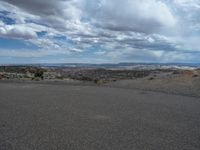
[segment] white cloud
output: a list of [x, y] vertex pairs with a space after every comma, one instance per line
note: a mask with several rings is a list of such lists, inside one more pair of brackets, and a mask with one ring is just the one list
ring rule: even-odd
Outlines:
[[36, 38], [37, 36], [36, 32], [33, 29], [26, 25], [6, 25], [2, 23], [0, 25], [0, 36], [5, 37], [16, 38], [20, 38], [27, 39]]
[[41, 48], [50, 49], [60, 49], [60, 46], [53, 41], [48, 39], [33, 39], [29, 40], [30, 42], [36, 45]]
[[[186, 54], [185, 51], [189, 52], [194, 51], [199, 52], [199, 48], [198, 39], [200, 35], [195, 33], [200, 30], [200, 18], [198, 14], [200, 13], [200, 4], [199, 0], [112, 0], [2, 0], [0, 3], [0, 11], [5, 11], [10, 12], [5, 16], [16, 21], [12, 24], [6, 24], [6, 22], [0, 21], [0, 36], [5, 38], [17, 38], [27, 42], [31, 42], [42, 50], [37, 52], [42, 54], [32, 54], [26, 51], [17, 52], [12, 50], [12, 56], [24, 53], [22, 56], [26, 57], [29, 55], [38, 57], [50, 54], [53, 55], [71, 52], [78, 53], [94, 49], [93, 54], [103, 57], [121, 60], [152, 60], [159, 61], [182, 60], [180, 57], [187, 59], [186, 55], [190, 58], [191, 54]], [[55, 36], [62, 36], [68, 40], [63, 41], [55, 38]], [[45, 34], [41, 38], [37, 33], [45, 30]], [[4, 51], [1, 55], [9, 54], [9, 52]]]
[[113, 30], [124, 30], [140, 32], [154, 32], [159, 29], [163, 27], [173, 27], [176, 23], [176, 19], [166, 4], [160, 1], [152, 0], [125, 0], [127, 1], [121, 0], [108, 0], [110, 1], [100, 0], [96, 1], [90, 0], [83, 0], [83, 2], [85, 7], [82, 9], [86, 9], [87, 14], [93, 23], [105, 28]]
[[200, 9], [200, 1], [198, 0], [174, 0], [174, 2], [175, 4], [180, 6], [185, 8], [183, 9], [185, 10], [186, 8], [190, 8], [188, 7], [195, 9]]

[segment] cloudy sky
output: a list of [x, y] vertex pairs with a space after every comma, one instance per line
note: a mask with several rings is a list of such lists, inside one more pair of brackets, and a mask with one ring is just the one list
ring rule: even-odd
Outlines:
[[200, 0], [0, 0], [0, 64], [15, 63], [67, 63], [71, 62], [80, 63], [106, 63], [129, 62], [190, 62], [195, 63], [200, 62]]

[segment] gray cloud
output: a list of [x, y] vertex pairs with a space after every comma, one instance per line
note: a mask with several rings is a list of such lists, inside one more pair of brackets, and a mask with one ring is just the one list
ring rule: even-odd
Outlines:
[[158, 30], [163, 27], [172, 27], [176, 24], [176, 20], [175, 18], [166, 4], [160, 1], [151, 0], [147, 1], [143, 0], [125, 0], [127, 1], [121, 0], [108, 0], [110, 1], [102, 0], [95, 1], [91, 0], [88, 0], [84, 1], [85, 11], [86, 9], [87, 14], [93, 23], [104, 28], [120, 31], [125, 31], [148, 32], [153, 32]]
[[0, 36], [9, 38], [26, 39], [30, 39], [37, 38], [37, 32], [43, 31], [45, 28], [42, 26], [30, 23], [28, 24], [18, 24], [8, 25], [0, 21]]
[[[199, 8], [200, 4], [198, 0], [118, 0], [38, 0], [0, 0], [0, 11], [6, 11], [10, 12], [7, 17], [15, 20], [15, 24], [9, 25], [4, 22], [0, 21], [0, 36], [8, 38], [18, 38], [32, 43], [45, 51], [45, 49], [52, 55], [59, 53], [78, 52], [83, 54], [85, 50], [92, 49], [95, 45], [94, 55], [116, 59], [120, 60], [124, 59], [137, 60], [152, 60], [161, 61], [180, 60], [190, 58], [192, 59], [192, 53], [200, 51], [200, 45], [198, 41], [199, 35], [195, 33], [200, 30]], [[66, 41], [60, 41], [53, 37], [62, 36], [66, 38]], [[42, 37], [38, 36], [38, 32], [43, 31], [47, 33]], [[34, 55], [40, 57], [48, 54], [42, 51], [42, 55]], [[17, 55], [17, 51], [15, 51], [14, 55]]]
[[21, 8], [29, 12], [40, 16], [41, 15], [54, 15], [56, 16], [61, 14], [62, 12], [62, 1], [64, 0], [55, 0], [57, 1], [53, 0], [3, 0], [5, 1], [16, 6]]
[[166, 27], [172, 27], [176, 24], [176, 19], [166, 4], [160, 1], [152, 0], [145, 1], [135, 0], [134, 1], [130, 0], [108, 0], [110, 1], [103, 0], [99, 0], [95, 1], [91, 0], [38, 0], [3, 0], [15, 6], [16, 6], [29, 13], [36, 16], [39, 16], [39, 20], [49, 26], [60, 28], [67, 28], [69, 23], [72, 27], [78, 24], [81, 24], [83, 19], [87, 22], [96, 26], [112, 30], [121, 31], [151, 32], [159, 30]]

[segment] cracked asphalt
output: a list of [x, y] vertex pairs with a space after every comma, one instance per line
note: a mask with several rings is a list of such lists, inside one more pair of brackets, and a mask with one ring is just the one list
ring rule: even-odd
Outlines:
[[127, 89], [74, 85], [66, 85], [62, 84], [58, 85], [48, 84], [18, 83], [0, 83], [0, 150], [200, 150], [200, 99], [190, 97], [143, 91]]

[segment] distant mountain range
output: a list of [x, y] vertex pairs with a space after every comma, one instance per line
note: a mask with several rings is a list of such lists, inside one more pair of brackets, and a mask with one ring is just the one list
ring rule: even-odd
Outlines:
[[195, 69], [200, 68], [200, 63], [127, 63], [109, 64], [98, 64], [80, 63], [57, 63], [53, 64], [49, 63], [50, 64], [27, 64], [9, 65], [0, 65], [3, 66], [34, 66], [39, 67], [56, 68], [96, 68], [113, 69], [129, 69], [134, 70], [159, 69]]
[[131, 69], [135, 70], [152, 69], [173, 69], [171, 68], [178, 69], [193, 69], [200, 68], [200, 64], [182, 63], [127, 63], [109, 64], [95, 64], [77, 63], [66, 63], [62, 64], [40, 64], [40, 66], [45, 67], [70, 67], [74, 68], [78, 67], [78, 68], [82, 67], [83, 68], [97, 68], [114, 69]]

